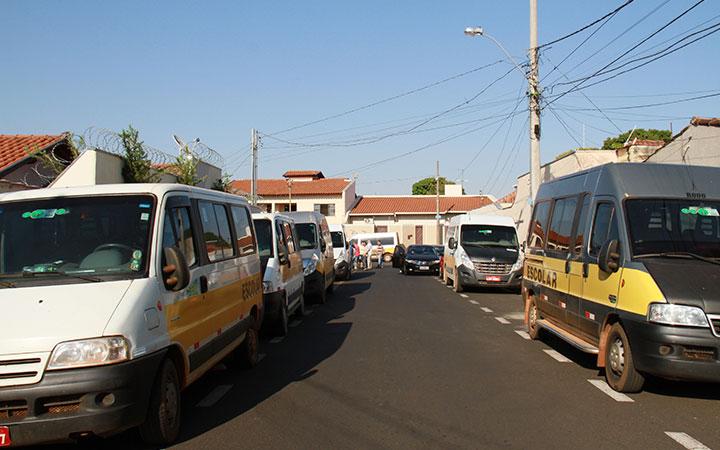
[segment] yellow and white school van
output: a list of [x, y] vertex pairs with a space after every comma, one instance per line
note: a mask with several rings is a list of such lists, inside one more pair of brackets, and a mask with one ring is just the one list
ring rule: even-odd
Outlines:
[[257, 363], [257, 332], [262, 316], [262, 290], [260, 266], [248, 204], [242, 198], [214, 191], [173, 184], [126, 184], [32, 190], [0, 196], [0, 302], [4, 310], [0, 332], [0, 444], [13, 446], [78, 440], [90, 436], [105, 436], [138, 426], [145, 441], [162, 446], [173, 441], [180, 431], [181, 391], [235, 350], [238, 362], [249, 367]]
[[288, 216], [295, 220], [295, 225], [298, 236], [298, 240], [303, 262], [304, 274], [305, 298], [314, 297], [321, 305], [326, 302], [327, 294], [333, 292], [335, 277], [333, 245], [328, 225], [324, 216], [317, 212], [289, 212]]

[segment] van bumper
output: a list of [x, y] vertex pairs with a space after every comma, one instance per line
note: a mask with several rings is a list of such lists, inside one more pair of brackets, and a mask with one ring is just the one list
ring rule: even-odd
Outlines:
[[[139, 425], [145, 420], [149, 400], [156, 373], [167, 351], [163, 351], [115, 365], [54, 371], [47, 371], [40, 382], [32, 385], [0, 388], [0, 405], [9, 402], [27, 404], [24, 415], [0, 419], [0, 424], [9, 427], [12, 446], [69, 442], [88, 436], [108, 436]], [[102, 399], [110, 394], [114, 395], [114, 404], [103, 406]]]
[[286, 294], [284, 289], [276, 292], [267, 293], [263, 293], [263, 298], [264, 314], [263, 323], [267, 323], [272, 322], [280, 316], [281, 309], [284, 304]]
[[343, 279], [347, 278], [350, 269], [349, 264], [344, 260], [340, 260], [342, 261], [335, 265], [335, 274], [337, 278]]
[[[624, 318], [623, 323], [629, 339], [637, 371], [664, 378], [678, 380], [714, 382], [720, 382], [720, 338], [715, 337], [709, 328], [676, 327], [650, 323], [643, 319]], [[669, 347], [670, 351], [664, 356], [660, 353], [661, 346]]]
[[[522, 281], [522, 269], [504, 275], [486, 274], [462, 265], [458, 269], [462, 284], [466, 286], [477, 287], [494, 287], [519, 288]], [[500, 281], [489, 281], [486, 277], [498, 277]]]
[[325, 282], [323, 273], [316, 270], [315, 271], [304, 277], [305, 285], [305, 295], [312, 296], [321, 295], [325, 287]]

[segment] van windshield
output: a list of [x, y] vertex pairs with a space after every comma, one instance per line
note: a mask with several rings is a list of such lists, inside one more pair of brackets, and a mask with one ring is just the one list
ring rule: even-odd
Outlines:
[[518, 244], [516, 231], [513, 227], [492, 225], [478, 225], [470, 224], [461, 226], [461, 236], [460, 243], [464, 246], [490, 247], [517, 248]]
[[254, 223], [256, 234], [258, 249], [260, 257], [268, 257], [272, 256], [272, 225], [270, 220], [262, 219], [255, 219]]
[[84, 281], [104, 281], [111, 279], [139, 277], [145, 275], [154, 213], [154, 199], [150, 196], [123, 196], [68, 197], [4, 203], [0, 205], [0, 276], [12, 282], [50, 284]]
[[633, 256], [679, 252], [690, 253], [711, 258], [720, 258], [720, 201], [681, 199], [631, 199], [626, 201], [626, 206]]
[[339, 231], [331, 231], [331, 236], [333, 248], [337, 248], [342, 249], [345, 245], [343, 237], [343, 233]]
[[296, 229], [298, 234], [300, 246], [301, 249], [313, 249], [317, 247], [316, 226], [312, 223], [300, 223], [296, 225]]

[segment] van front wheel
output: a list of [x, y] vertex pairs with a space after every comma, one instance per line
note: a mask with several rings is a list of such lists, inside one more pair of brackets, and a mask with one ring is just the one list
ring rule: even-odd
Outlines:
[[457, 268], [455, 268], [455, 278], [453, 281], [453, 288], [456, 293], [462, 293], [464, 289], [460, 280], [461, 276]]
[[140, 434], [143, 441], [150, 444], [166, 446], [173, 443], [179, 435], [181, 415], [181, 398], [178, 373], [175, 365], [171, 359], [166, 358], [161, 365], [155, 380], [145, 421], [139, 428]]
[[640, 391], [644, 383], [644, 376], [635, 369], [631, 350], [627, 336], [620, 323], [614, 323], [611, 328], [607, 338], [605, 353], [605, 375], [608, 385], [615, 390], [619, 392], [626, 392], [630, 393]]
[[536, 340], [539, 336], [540, 328], [537, 322], [540, 320], [539, 311], [534, 297], [530, 297], [529, 301], [527, 326], [527, 330], [528, 334], [532, 340]]

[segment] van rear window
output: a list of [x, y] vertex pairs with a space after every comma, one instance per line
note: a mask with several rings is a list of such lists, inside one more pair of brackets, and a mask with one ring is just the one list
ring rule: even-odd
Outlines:
[[550, 202], [548, 201], [536, 203], [534, 211], [533, 218], [531, 222], [528, 237], [528, 246], [532, 248], [543, 248], [545, 243], [547, 230], [547, 225]]

